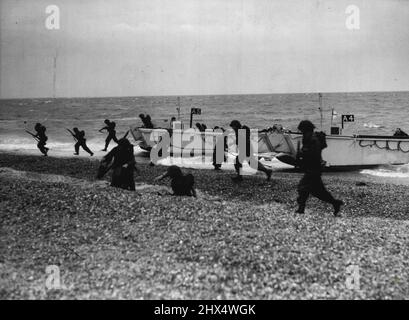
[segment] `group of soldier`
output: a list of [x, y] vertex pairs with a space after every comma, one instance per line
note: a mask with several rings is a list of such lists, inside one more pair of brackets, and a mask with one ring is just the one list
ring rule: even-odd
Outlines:
[[[303, 135], [302, 146], [297, 155], [296, 165], [305, 173], [298, 185], [298, 208], [296, 212], [300, 215], [304, 213], [307, 199], [311, 195], [334, 206], [334, 216], [339, 216], [340, 209], [343, 204], [341, 200], [335, 199], [326, 189], [321, 178], [323, 163], [321, 153], [326, 146], [325, 137], [314, 131], [315, 127], [309, 120], [300, 121], [298, 129]], [[97, 178], [102, 178], [108, 171], [112, 169], [111, 186], [129, 190], [135, 190], [134, 173], [136, 167], [133, 146], [126, 137], [129, 131], [122, 138], [117, 139], [115, 127], [115, 122], [105, 119], [105, 126], [98, 132], [108, 131], [103, 151], [107, 151], [110, 142], [114, 141], [118, 144], [102, 159]], [[250, 129], [237, 120], [233, 120], [230, 125], [235, 134], [238, 153], [234, 164], [236, 175], [233, 180], [240, 183], [243, 179], [242, 172], [243, 160], [257, 164], [257, 170], [265, 173], [268, 181], [271, 177], [272, 171], [255, 158], [250, 140]], [[194, 177], [190, 174], [184, 175], [178, 166], [170, 166], [166, 172], [156, 179], [170, 178], [173, 194], [178, 195], [196, 196], [194, 185]], [[34, 128], [37, 134], [30, 133], [38, 142], [37, 147], [46, 157], [49, 150], [46, 146], [47, 139], [45, 126], [37, 122]], [[79, 148], [81, 147], [92, 156], [93, 152], [87, 146], [84, 131], [74, 127], [72, 131], [67, 129], [75, 139], [75, 155], [79, 155]], [[216, 146], [213, 155], [213, 165], [216, 170], [220, 170], [222, 163], [226, 161], [225, 153], [221, 160], [216, 156]], [[151, 125], [151, 117], [140, 116], [145, 125]], [[239, 132], [244, 133], [245, 144], [239, 144]], [[225, 152], [227, 147], [225, 136], [222, 134]]]
[[[320, 132], [314, 132], [315, 127], [311, 121], [307, 120], [302, 120], [298, 126], [298, 130], [303, 134], [302, 147], [298, 152], [296, 158], [296, 166], [302, 170], [304, 174], [298, 185], [298, 195], [297, 199], [298, 207], [295, 213], [304, 214], [306, 203], [310, 195], [317, 197], [319, 199], [332, 205], [334, 210], [334, 216], [340, 216], [340, 211], [343, 201], [334, 198], [330, 192], [325, 188], [321, 177], [324, 163], [322, 159], [322, 150], [327, 147], [324, 133]], [[235, 161], [236, 176], [232, 179], [239, 182], [243, 180], [241, 173], [242, 163], [241, 159], [245, 158], [250, 163], [253, 159], [253, 163], [257, 163], [257, 170], [265, 173], [268, 181], [272, 174], [272, 170], [267, 168], [259, 161], [255, 159], [250, 140], [250, 130], [247, 126], [243, 125], [237, 120], [233, 120], [229, 125], [235, 131], [238, 154]], [[245, 132], [245, 144], [239, 145], [239, 131]], [[219, 169], [219, 164], [214, 161], [215, 170]], [[245, 154], [240, 157], [240, 152]]]
[[[48, 138], [46, 134], [46, 127], [40, 123], [36, 123], [35, 127], [34, 125], [35, 134], [30, 132], [26, 130], [31, 136], [37, 140], [37, 147], [44, 156], [48, 155], [49, 148], [46, 145]], [[74, 155], [79, 155], [79, 151], [80, 147], [89, 154], [93, 156], [94, 154], [89, 148], [86, 143], [85, 133], [83, 130], [79, 130], [76, 126], [72, 130], [66, 129], [73, 137], [76, 142], [74, 146]], [[116, 123], [107, 119], [104, 122], [105, 126], [98, 131], [100, 132], [107, 131], [108, 134], [105, 140], [105, 147], [101, 151], [106, 151], [111, 141], [118, 143], [115, 127], [116, 127]], [[124, 136], [126, 137], [128, 133]]]

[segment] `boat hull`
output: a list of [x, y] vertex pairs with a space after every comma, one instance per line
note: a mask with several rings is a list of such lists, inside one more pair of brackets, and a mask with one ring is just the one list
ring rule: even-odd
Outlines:
[[[322, 151], [322, 157], [328, 167], [370, 167], [382, 165], [399, 165], [409, 163], [409, 138], [402, 138], [379, 136], [333, 136], [331, 135], [326, 137], [328, 147]], [[292, 146], [287, 145], [287, 150], [283, 151], [283, 155], [292, 156], [287, 162], [285, 157], [281, 158], [279, 154], [277, 157], [279, 160], [294, 166], [294, 160], [298, 146], [302, 147], [302, 134], [292, 134], [278, 133], [269, 135], [268, 137], [272, 144], [276, 143], [282, 139], [282, 135], [286, 135]]]
[[209, 155], [213, 154], [214, 147], [218, 137], [222, 134], [211, 131], [203, 132], [192, 130], [189, 131], [185, 130], [177, 130], [157, 129], [135, 128], [131, 128], [132, 135], [142, 149], [146, 151], [151, 151], [152, 148], [159, 143], [164, 136], [169, 137], [169, 146], [168, 151], [172, 154], [192, 154]]
[[[322, 155], [327, 167], [336, 168], [364, 168], [388, 164], [397, 165], [409, 163], [409, 138], [404, 138], [377, 136], [340, 136], [328, 135], [327, 140], [327, 147], [323, 150]], [[209, 130], [205, 132], [183, 130], [149, 129], [136, 127], [131, 129], [131, 133], [142, 149], [150, 151], [153, 146], [159, 143], [164, 134], [170, 137], [169, 153], [174, 154], [183, 154], [212, 155], [217, 138], [221, 133]], [[297, 150], [302, 147], [302, 135], [298, 133], [292, 133], [276, 130], [261, 132], [257, 130], [252, 130], [252, 141], [257, 157], [276, 158], [284, 163], [294, 166]], [[233, 154], [237, 152], [234, 135], [232, 132], [228, 136], [228, 143], [229, 151]]]

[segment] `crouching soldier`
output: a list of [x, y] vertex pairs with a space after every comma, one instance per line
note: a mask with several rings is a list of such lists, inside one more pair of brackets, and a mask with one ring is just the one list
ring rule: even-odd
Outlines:
[[165, 178], [169, 177], [171, 180], [171, 187], [174, 195], [181, 196], [192, 196], [196, 197], [196, 192], [194, 188], [194, 178], [192, 174], [183, 175], [182, 170], [177, 166], [173, 165], [168, 167], [167, 171], [163, 174], [155, 179], [155, 181], [159, 181]]
[[307, 200], [310, 194], [325, 202], [332, 204], [334, 208], [334, 215], [339, 216], [340, 209], [343, 202], [334, 198], [326, 189], [323, 183], [321, 176], [323, 164], [321, 153], [326, 146], [325, 137], [324, 133], [314, 133], [315, 126], [308, 120], [305, 120], [300, 122], [298, 129], [303, 133], [302, 148], [297, 155], [297, 164], [305, 173], [298, 186], [298, 196], [297, 200], [299, 208], [296, 212], [297, 213], [303, 214]]
[[124, 138], [118, 140], [118, 146], [114, 147], [102, 160], [100, 166], [97, 176], [97, 178], [101, 178], [112, 168], [111, 186], [134, 191], [135, 189], [134, 175], [133, 173], [135, 169], [134, 146], [130, 143], [128, 139]]

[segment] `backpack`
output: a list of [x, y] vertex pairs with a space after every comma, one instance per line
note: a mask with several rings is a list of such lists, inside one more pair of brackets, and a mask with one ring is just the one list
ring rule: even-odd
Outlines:
[[319, 142], [321, 147], [321, 151], [322, 150], [328, 147], [326, 140], [326, 134], [323, 132], [315, 132], [315, 135]]

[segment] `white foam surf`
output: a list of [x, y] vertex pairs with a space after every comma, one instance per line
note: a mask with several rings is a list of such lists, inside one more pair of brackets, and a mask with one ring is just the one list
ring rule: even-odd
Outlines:
[[370, 122], [369, 123], [365, 123], [364, 122], [363, 127], [367, 128], [371, 128], [376, 129], [384, 128], [384, 126], [380, 125]]
[[[164, 159], [159, 160], [158, 163], [165, 166], [176, 165], [180, 167], [186, 168], [201, 169], [213, 169], [213, 160], [212, 156], [200, 156], [198, 157], [168, 157]], [[261, 159], [260, 162], [267, 167], [276, 170], [291, 168], [293, 167], [285, 164], [274, 158], [270, 160]], [[228, 154], [226, 162], [222, 164], [222, 170], [234, 170], [235, 156]], [[253, 169], [247, 162], [244, 161], [242, 171], [243, 169], [243, 174], [248, 175], [256, 174], [257, 170]]]
[[409, 178], [409, 164], [404, 164], [406, 165], [394, 165], [384, 166], [374, 169], [370, 169], [362, 170], [361, 173], [373, 176], [388, 178]]

